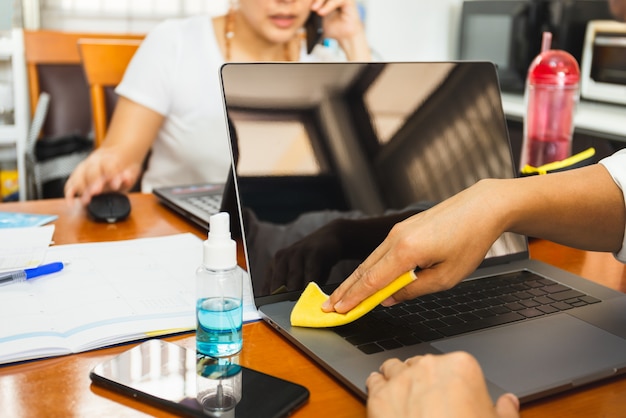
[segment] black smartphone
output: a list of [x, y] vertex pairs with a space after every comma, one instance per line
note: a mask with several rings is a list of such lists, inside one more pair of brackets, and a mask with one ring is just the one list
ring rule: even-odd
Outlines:
[[[152, 339], [94, 367], [89, 374], [93, 383], [167, 410], [178, 415], [195, 417], [228, 416], [239, 418], [274, 418], [285, 417], [304, 404], [309, 399], [309, 390], [303, 386], [241, 366], [234, 362], [226, 364], [208, 363], [203, 356], [197, 356], [195, 351], [158, 339]], [[203, 397], [212, 389], [213, 403], [209, 409]], [[215, 408], [216, 398], [220, 408]]]
[[316, 45], [321, 42], [323, 35], [322, 17], [315, 12], [311, 12], [305, 24], [307, 47], [307, 53], [310, 54]]

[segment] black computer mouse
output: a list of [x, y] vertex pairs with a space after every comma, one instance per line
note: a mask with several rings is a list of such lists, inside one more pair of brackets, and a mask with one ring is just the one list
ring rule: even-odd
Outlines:
[[121, 221], [125, 219], [129, 216], [131, 208], [129, 199], [127, 195], [119, 192], [109, 192], [96, 195], [92, 197], [90, 202], [87, 207], [87, 210], [91, 218], [99, 222], [104, 222], [113, 223]]

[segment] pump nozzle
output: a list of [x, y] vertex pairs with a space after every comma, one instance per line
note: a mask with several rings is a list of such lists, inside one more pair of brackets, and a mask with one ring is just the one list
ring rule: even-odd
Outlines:
[[226, 212], [220, 212], [210, 217], [208, 238], [204, 243], [204, 264], [207, 268], [218, 269], [227, 269], [234, 268], [237, 264], [236, 242], [231, 239], [230, 226], [230, 215]]
[[229, 214], [226, 212], [221, 212], [211, 216], [210, 218], [208, 238], [210, 240], [228, 240], [231, 238], [230, 229], [230, 223]]

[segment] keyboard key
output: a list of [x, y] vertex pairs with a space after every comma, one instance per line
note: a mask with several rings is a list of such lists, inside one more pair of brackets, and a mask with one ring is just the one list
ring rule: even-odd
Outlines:
[[554, 302], [553, 300], [546, 296], [540, 296], [533, 299], [538, 303], [542, 305], [545, 305], [550, 304]]
[[560, 311], [558, 309], [550, 305], [545, 305], [543, 306], [539, 306], [535, 309], [537, 309], [547, 314], [548, 314]]
[[591, 296], [586, 295], [587, 296], [585, 296], [580, 297], [580, 300], [582, 300], [589, 304], [593, 304], [598, 303], [601, 301]]
[[388, 313], [392, 316], [401, 316], [410, 314], [410, 312], [409, 312], [402, 307], [403, 306], [397, 305], [399, 306], [396, 306], [388, 308]]
[[408, 324], [420, 323], [427, 319], [425, 318], [419, 314], [415, 313], [413, 314], [407, 315], [400, 318], [393, 318], [397, 320], [400, 319], [405, 323]]
[[404, 308], [407, 312], [412, 313], [414, 313], [423, 312], [427, 310], [422, 306], [418, 304], [410, 304], [404, 307]]
[[475, 301], [468, 303], [468, 305], [475, 309], [483, 309], [489, 307], [489, 305], [483, 301]]
[[540, 305], [540, 303], [539, 303], [534, 300], [530, 299], [531, 300], [523, 300], [519, 302], [522, 305], [528, 308], [532, 308]]
[[584, 294], [575, 290], [571, 289], [567, 290], [556, 293], [551, 293], [547, 296], [557, 301], [563, 301], [568, 299], [577, 298], [583, 296], [584, 296]]
[[485, 318], [493, 316], [496, 316], [496, 314], [493, 310], [489, 309], [484, 309], [480, 310], [477, 310], [472, 313], [480, 318]]
[[518, 300], [516, 297], [511, 294], [507, 295], [504, 295], [500, 296], [500, 299], [507, 303], [517, 302]]
[[436, 310], [437, 313], [441, 315], [441, 317], [444, 317], [458, 314], [459, 312], [454, 309], [450, 307], [443, 307], [445, 308], [440, 308]]
[[529, 293], [524, 291], [520, 292], [518, 292], [512, 295], [514, 296], [519, 300], [530, 299], [534, 296]]
[[363, 345], [357, 346], [357, 348], [366, 354], [373, 354], [384, 351], [384, 349], [378, 345], [376, 344], [365, 344]]
[[442, 318], [441, 321], [448, 325], [454, 325], [466, 322], [455, 316], [449, 316], [451, 317]]
[[414, 336], [422, 341], [430, 341], [438, 339], [444, 336], [440, 333], [430, 329], [423, 325], [419, 324], [416, 324], [411, 327]]
[[531, 288], [536, 288], [546, 286], [538, 280], [531, 280], [525, 282], [526, 285]]
[[426, 319], [436, 319], [441, 317], [443, 315], [441, 315], [435, 311], [426, 311], [419, 314]]
[[505, 305], [504, 306], [509, 309], [513, 311], [517, 311], [526, 308], [518, 302], [511, 302], [513, 303], [508, 303]]
[[572, 308], [572, 306], [564, 302], [557, 302], [550, 305], [551, 306], [559, 310], [567, 310]]
[[405, 346], [415, 345], [421, 343], [422, 341], [414, 335], [410, 334], [412, 335], [403, 335], [396, 338], [396, 340]]
[[474, 308], [467, 304], [458, 304], [460, 305], [455, 305], [454, 309], [461, 313], [469, 312], [473, 310], [474, 310]]
[[531, 318], [543, 315], [546, 313], [536, 308], [530, 308], [522, 310], [516, 312], [528, 318]]
[[548, 293], [556, 293], [565, 291], [570, 289], [570, 288], [560, 284], [555, 284], [553, 285], [544, 287], [543, 290]]
[[457, 315], [457, 317], [466, 322], [469, 322], [474, 321], [480, 319], [478, 316], [470, 312], [471, 313], [465, 313]]
[[381, 346], [384, 350], [389, 350], [402, 347], [403, 345], [394, 339], [387, 339], [389, 340], [378, 341], [377, 344]]
[[347, 337], [346, 340], [347, 341], [353, 345], [359, 346], [368, 343], [375, 342], [381, 339], [381, 337], [383, 338], [386, 336], [377, 335], [373, 333], [369, 333], [365, 334], [366, 333], [358, 335]]
[[442, 307], [442, 305], [438, 303], [433, 301], [434, 302], [426, 302], [420, 305], [425, 309], [428, 310], [435, 310]]
[[498, 315], [499, 315], [510, 312], [511, 310], [504, 305], [500, 305], [502, 306], [496, 306], [489, 309], [491, 310]]
[[529, 289], [527, 292], [532, 295], [536, 297], [541, 296], [546, 294], [546, 292], [544, 290], [536, 288], [532, 288], [534, 289]]
[[435, 320], [431, 320], [423, 322], [422, 324], [427, 327], [431, 329], [437, 329], [442, 328], [447, 326], [449, 325], [440, 320], [436, 319]]
[[457, 296], [452, 299], [452, 301], [456, 304], [463, 304], [471, 301], [474, 300], [466, 296]]

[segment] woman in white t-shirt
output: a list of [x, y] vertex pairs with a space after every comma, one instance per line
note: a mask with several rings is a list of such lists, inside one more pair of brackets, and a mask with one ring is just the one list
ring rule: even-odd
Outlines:
[[227, 61], [288, 61], [321, 60], [314, 56], [307, 56], [301, 29], [310, 13], [316, 13], [322, 17], [324, 37], [336, 40], [348, 60], [368, 61], [371, 57], [363, 26], [354, 0], [238, 0], [238, 5], [231, 8], [227, 15], [216, 17], [202, 16], [164, 21], [149, 33], [133, 58], [117, 91], [119, 99], [103, 144], [75, 169], [65, 185], [65, 196], [70, 202], [78, 195], [82, 203], [87, 204], [93, 195], [108, 191], [128, 191], [138, 181], [144, 161], [150, 150], [150, 156], [141, 180], [141, 191], [148, 192], [156, 187], [180, 184], [224, 181], [228, 172], [230, 157], [222, 106], [218, 74], [220, 66]]

